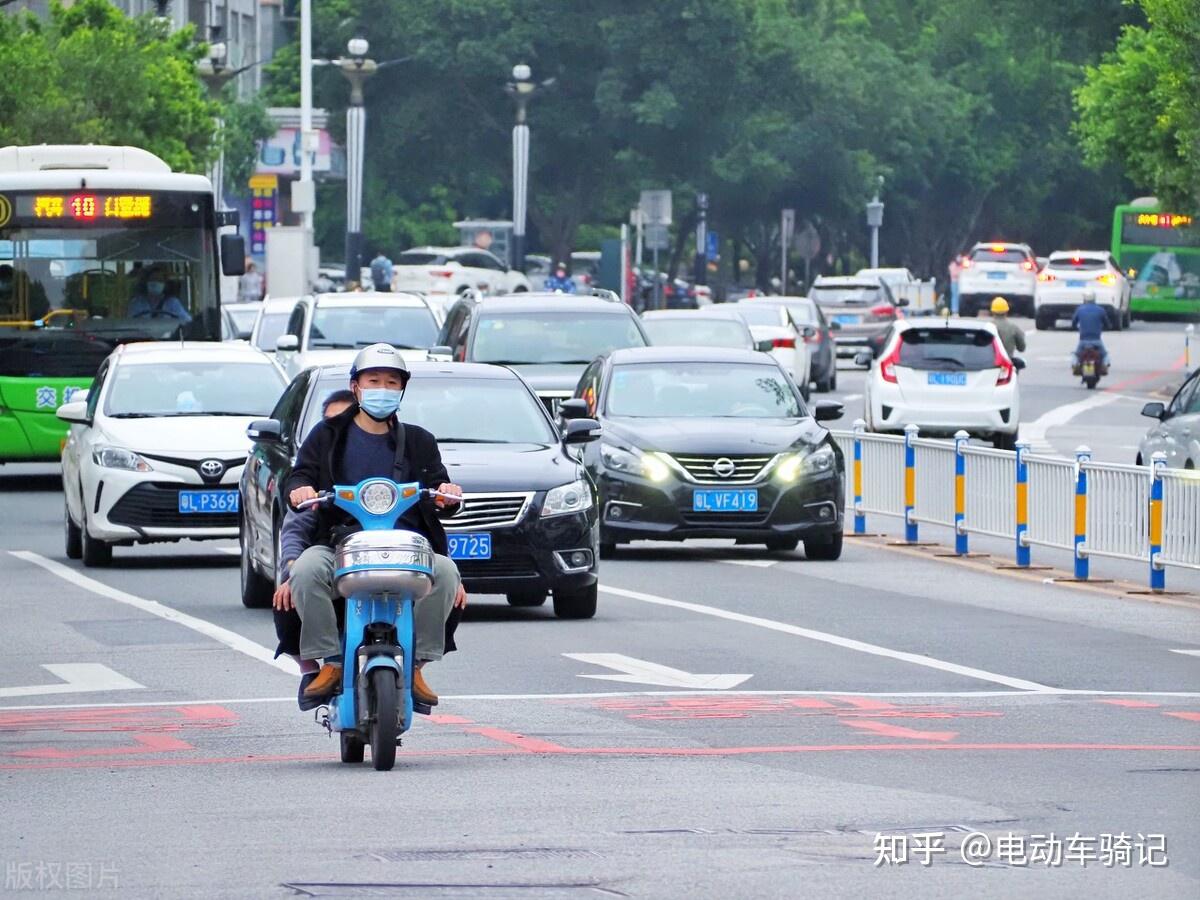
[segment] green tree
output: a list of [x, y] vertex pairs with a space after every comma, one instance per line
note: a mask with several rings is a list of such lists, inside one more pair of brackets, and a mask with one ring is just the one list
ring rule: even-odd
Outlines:
[[218, 105], [209, 99], [196, 75], [195, 62], [204, 49], [194, 42], [191, 28], [171, 34], [165, 24], [148, 17], [130, 19], [105, 0], [82, 0], [68, 8], [55, 1], [47, 22], [26, 14], [0, 17], [0, 143], [89, 143], [137, 145], [158, 155], [178, 171], [203, 171], [212, 161], [217, 150], [215, 124]]

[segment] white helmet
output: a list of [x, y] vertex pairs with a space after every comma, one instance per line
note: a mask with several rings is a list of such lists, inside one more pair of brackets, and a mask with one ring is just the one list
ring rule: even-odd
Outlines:
[[1094, 289], [1089, 288], [1084, 291], [1082, 299], [1084, 303], [1096, 303], [1096, 295]]
[[360, 373], [368, 370], [379, 369], [395, 371], [400, 374], [402, 381], [406, 384], [411, 374], [406, 363], [399, 352], [389, 344], [380, 342], [370, 345], [359, 352], [354, 359], [350, 372], [350, 380], [354, 382]]

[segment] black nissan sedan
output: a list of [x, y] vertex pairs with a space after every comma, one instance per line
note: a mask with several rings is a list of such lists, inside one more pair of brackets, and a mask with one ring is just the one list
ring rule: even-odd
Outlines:
[[765, 543], [770, 550], [794, 550], [802, 540], [809, 559], [837, 560], [842, 550], [845, 475], [843, 455], [821, 421], [840, 418], [843, 406], [833, 401], [820, 401], [810, 413], [791, 379], [771, 356], [748, 350], [710, 348], [650, 347], [618, 350], [593, 362], [583, 374], [573, 402], [562, 410], [566, 415], [592, 415], [603, 423], [603, 439], [585, 449], [585, 459], [601, 493], [601, 554], [610, 555], [620, 543], [638, 540], [683, 540], [689, 538], [734, 538], [740, 543]]
[[[596, 612], [598, 536], [595, 485], [570, 449], [598, 438], [598, 423], [584, 419], [573, 420], [561, 433], [533, 392], [517, 374], [503, 367], [457, 363], [409, 363], [413, 374], [401, 404], [400, 419], [433, 432], [451, 479], [463, 487], [465, 502], [460, 513], [444, 521], [451, 551], [469, 593], [504, 594], [512, 606], [539, 606], [552, 593], [555, 614], [562, 618], [589, 618]], [[243, 600], [249, 606], [268, 604], [273, 588], [279, 526], [287, 506], [281, 493], [301, 443], [321, 417], [324, 400], [334, 392], [349, 387], [348, 364], [310, 368], [296, 377], [281, 397], [270, 419], [254, 423], [250, 429], [256, 442], [243, 473], [241, 527]]]

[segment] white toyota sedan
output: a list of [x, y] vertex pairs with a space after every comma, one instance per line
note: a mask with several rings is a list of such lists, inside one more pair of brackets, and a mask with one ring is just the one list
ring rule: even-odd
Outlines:
[[246, 344], [161, 343], [122, 344], [102, 363], [85, 397], [58, 407], [57, 416], [71, 425], [62, 456], [66, 556], [93, 567], [110, 563], [114, 545], [167, 541], [237, 538], [240, 502], [239, 479], [251, 445], [245, 433], [250, 422], [270, 415], [287, 382], [271, 358]]
[[[901, 432], [908, 424], [916, 424], [926, 436], [950, 436], [962, 429], [973, 437], [990, 439], [997, 448], [1014, 449], [1020, 417], [1017, 371], [1024, 362], [1008, 358], [993, 323], [970, 319], [899, 319], [885, 348], [872, 367], [866, 382], [865, 401], [868, 429], [878, 432]], [[860, 364], [869, 364], [870, 353], [862, 353]]]

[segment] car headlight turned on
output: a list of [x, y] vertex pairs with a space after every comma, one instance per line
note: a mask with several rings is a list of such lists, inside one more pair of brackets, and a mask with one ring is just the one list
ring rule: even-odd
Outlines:
[[671, 471], [667, 463], [656, 454], [635, 450], [627, 450], [611, 444], [601, 443], [600, 449], [602, 462], [609, 469], [641, 477], [656, 483], [669, 479]]
[[541, 517], [547, 517], [581, 512], [590, 509], [593, 504], [592, 494], [589, 484], [582, 479], [551, 489], [547, 494], [542, 507]]
[[785, 483], [794, 483], [806, 474], [819, 474], [830, 470], [834, 467], [836, 459], [833, 449], [826, 444], [810, 452], [789, 454], [777, 465], [775, 473], [777, 479]]
[[95, 464], [103, 467], [141, 472], [150, 472], [154, 469], [148, 462], [135, 452], [126, 449], [106, 446], [98, 446], [93, 448], [92, 457]]

